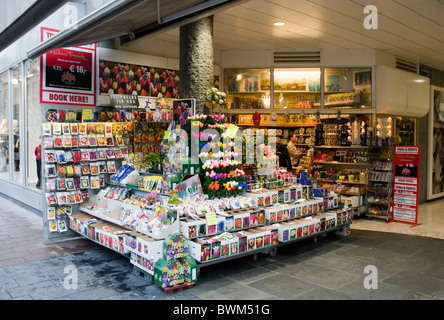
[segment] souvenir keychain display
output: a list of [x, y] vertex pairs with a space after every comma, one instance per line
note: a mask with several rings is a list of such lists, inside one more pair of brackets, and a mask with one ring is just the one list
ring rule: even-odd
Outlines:
[[[142, 153], [144, 156], [151, 153], [160, 153], [160, 145], [163, 139], [165, 130], [167, 130], [169, 123], [161, 122], [152, 122], [148, 121], [148, 114], [145, 112], [141, 112], [137, 110], [133, 110], [134, 132], [134, 136], [133, 140], [134, 146], [134, 152], [138, 153]], [[116, 140], [116, 143], [122, 143], [126, 142], [122, 139], [122, 141]], [[116, 139], [122, 138], [116, 135]]]

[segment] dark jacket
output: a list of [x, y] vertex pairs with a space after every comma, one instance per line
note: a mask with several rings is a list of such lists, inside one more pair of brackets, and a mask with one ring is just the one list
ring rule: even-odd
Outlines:
[[285, 145], [280, 143], [278, 144], [277, 145], [277, 153], [276, 153], [279, 158], [279, 166], [282, 167], [287, 168], [288, 171], [291, 171], [292, 169], [291, 159], [289, 155], [288, 151]]

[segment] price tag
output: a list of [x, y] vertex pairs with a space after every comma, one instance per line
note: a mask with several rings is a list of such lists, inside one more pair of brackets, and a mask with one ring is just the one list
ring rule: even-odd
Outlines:
[[170, 132], [171, 131], [166, 130], [164, 133], [164, 138], [163, 139], [165, 140], [169, 138]]
[[239, 128], [239, 127], [233, 124], [229, 124], [229, 125], [226, 131], [225, 132], [226, 136], [227, 136], [232, 139], [234, 139], [236, 135], [236, 133]]
[[207, 225], [216, 225], [217, 223], [216, 213], [214, 212], [209, 212], [205, 214], [206, 219], [207, 221]]

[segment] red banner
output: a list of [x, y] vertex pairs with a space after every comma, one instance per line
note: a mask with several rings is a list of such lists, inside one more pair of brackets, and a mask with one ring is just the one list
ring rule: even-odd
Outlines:
[[417, 226], [418, 222], [418, 200], [419, 182], [420, 146], [395, 146], [394, 155], [394, 173], [393, 196], [393, 221], [411, 223]]
[[[70, 48], [62, 48], [54, 49], [41, 56], [41, 87], [40, 102], [42, 103], [89, 106], [96, 106], [96, 44]], [[43, 42], [59, 32], [58, 30], [43, 28], [41, 30], [41, 41]]]

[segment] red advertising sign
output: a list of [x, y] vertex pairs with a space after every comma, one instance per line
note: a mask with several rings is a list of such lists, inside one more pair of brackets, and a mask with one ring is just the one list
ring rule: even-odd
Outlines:
[[[88, 106], [96, 106], [96, 44], [83, 46], [70, 48], [62, 48], [54, 49], [41, 56], [41, 69], [40, 78], [41, 82], [40, 103]], [[43, 28], [41, 30], [41, 41], [43, 42], [59, 32], [58, 30]]]
[[419, 181], [420, 148], [419, 146], [395, 146], [394, 157], [394, 173], [393, 196], [393, 221], [411, 223], [418, 226], [418, 203]]

